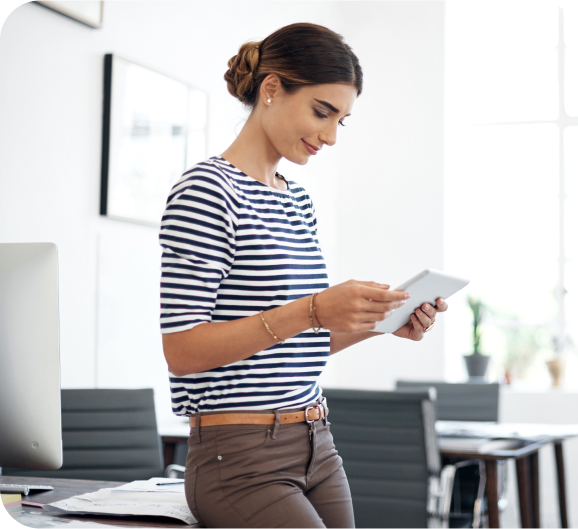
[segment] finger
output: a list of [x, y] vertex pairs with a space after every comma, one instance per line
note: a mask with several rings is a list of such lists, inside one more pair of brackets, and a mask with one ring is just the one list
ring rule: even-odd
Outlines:
[[367, 312], [359, 313], [356, 319], [358, 322], [363, 323], [377, 322], [382, 321], [391, 316], [393, 310], [383, 312]]
[[390, 285], [386, 284], [376, 283], [378, 282], [366, 281], [356, 281], [357, 283], [367, 287], [374, 288], [378, 288], [384, 290], [390, 289]]
[[448, 309], [448, 305], [446, 301], [442, 298], [441, 297], [436, 300], [436, 310], [439, 312], [444, 312]]
[[418, 319], [415, 315], [416, 314], [411, 314], [410, 318], [414, 328], [415, 339], [420, 341], [423, 337], [424, 333], [424, 328]]
[[401, 307], [406, 303], [406, 300], [395, 301], [385, 302], [378, 302], [374, 300], [364, 300], [361, 304], [361, 311], [364, 312], [382, 312], [380, 313], [391, 311]]
[[436, 309], [433, 307], [428, 303], [424, 303], [421, 307], [422, 311], [429, 317], [432, 322], [435, 321]]
[[426, 315], [420, 308], [415, 309], [415, 313], [424, 329], [428, 328], [433, 322], [433, 320]]
[[375, 288], [362, 285], [360, 288], [361, 296], [366, 299], [380, 302], [395, 301], [399, 301], [404, 299], [408, 299], [410, 296], [409, 294], [403, 291], [392, 290]]

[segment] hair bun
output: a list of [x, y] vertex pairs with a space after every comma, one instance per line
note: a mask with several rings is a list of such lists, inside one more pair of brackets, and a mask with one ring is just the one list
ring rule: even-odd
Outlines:
[[257, 69], [259, 61], [259, 50], [260, 42], [248, 42], [241, 46], [237, 55], [233, 56], [228, 62], [228, 69], [224, 76], [227, 83], [227, 87], [230, 94], [237, 98], [243, 103], [247, 103], [247, 97], [252, 91], [254, 87], [253, 76]]

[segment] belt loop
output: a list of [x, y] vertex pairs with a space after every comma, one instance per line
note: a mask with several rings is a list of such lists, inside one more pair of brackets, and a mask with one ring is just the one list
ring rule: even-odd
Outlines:
[[193, 441], [196, 445], [197, 444], [201, 443], [201, 438], [200, 427], [201, 413], [200, 411], [196, 413], [195, 414], [195, 426], [193, 436]]
[[276, 410], [275, 411], [275, 420], [274, 427], [272, 435], [272, 439], [276, 439], [277, 434], [279, 430], [280, 422], [280, 411]]
[[327, 424], [327, 420], [328, 410], [327, 403], [326, 405], [327, 400], [324, 396], [323, 399], [321, 401], [321, 405], [323, 406], [324, 412], [323, 423], [325, 427]]

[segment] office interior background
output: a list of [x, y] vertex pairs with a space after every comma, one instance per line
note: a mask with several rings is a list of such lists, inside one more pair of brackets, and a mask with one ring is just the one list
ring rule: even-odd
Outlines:
[[[197, 87], [208, 94], [207, 157], [219, 154], [234, 140], [248, 114], [227, 91], [223, 77], [228, 60], [243, 42], [262, 39], [277, 28], [300, 20], [322, 24], [342, 34], [360, 59], [364, 72], [364, 89], [334, 146], [301, 167], [282, 162], [280, 172], [309, 190], [318, 212], [320, 242], [326, 257], [331, 285], [354, 278], [397, 285], [426, 268], [435, 268], [473, 279], [467, 289], [449, 300], [450, 310], [438, 318], [435, 330], [418, 344], [386, 335], [363, 342], [331, 358], [322, 379], [322, 387], [393, 390], [396, 379], [466, 381], [463, 355], [471, 352], [471, 318], [466, 295], [478, 295], [487, 306], [483, 351], [492, 356], [488, 380], [512, 379], [502, 390], [500, 419], [511, 422], [577, 423], [578, 415], [578, 2], [534, 1], [170, 1], [105, 1], [102, 29], [91, 29], [31, 2], [19, 6], [4, 19], [0, 39], [0, 242], [55, 242], [59, 248], [62, 388], [154, 388], [159, 423], [173, 420], [159, 325], [159, 262], [158, 228], [99, 216], [104, 54], [112, 53]], [[546, 446], [541, 462], [544, 525], [557, 525], [552, 453]], [[567, 442], [567, 471], [570, 522], [578, 517], [578, 439]], [[565, 357], [567, 369], [563, 387], [553, 389], [545, 362], [557, 354]], [[518, 525], [513, 483], [503, 525]]]

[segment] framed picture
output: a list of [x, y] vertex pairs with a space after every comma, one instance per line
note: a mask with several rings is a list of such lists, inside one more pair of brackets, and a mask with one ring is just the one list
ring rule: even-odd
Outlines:
[[49, 9], [93, 28], [101, 28], [103, 16], [103, 1], [94, 1], [88, 0], [78, 1], [44, 1], [38, 0], [36, 3]]
[[171, 188], [189, 166], [206, 159], [207, 93], [182, 82], [112, 54], [106, 54], [105, 59], [101, 189], [100, 214], [108, 217], [159, 226]]

